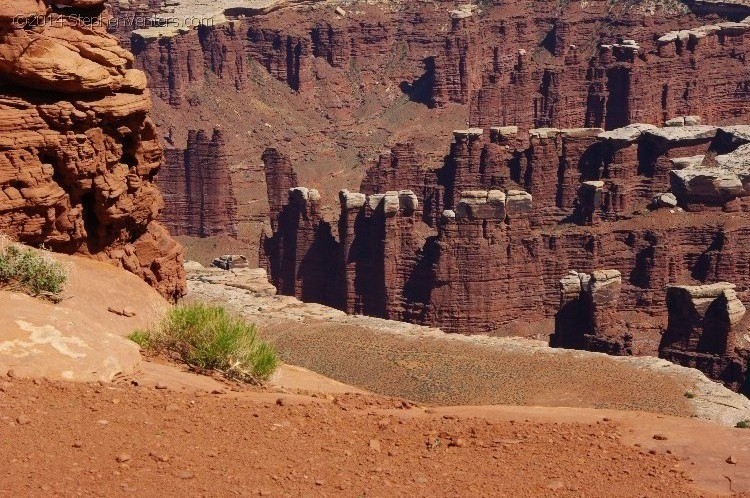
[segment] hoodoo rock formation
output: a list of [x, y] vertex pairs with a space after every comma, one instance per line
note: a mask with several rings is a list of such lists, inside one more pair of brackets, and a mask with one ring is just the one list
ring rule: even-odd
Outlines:
[[621, 273], [616, 270], [598, 270], [590, 274], [573, 272], [560, 280], [560, 309], [555, 316], [555, 331], [550, 340], [551, 346], [572, 349], [583, 349], [617, 355], [632, 355], [632, 336], [624, 332], [627, 327], [617, 311], [622, 282]]
[[149, 116], [151, 102], [144, 72], [133, 68], [133, 56], [119, 45], [116, 39], [72, 16], [79, 11], [89, 13], [103, 8], [103, 1], [7, 2], [0, 4], [0, 231], [21, 242], [36, 246], [43, 245], [57, 252], [86, 255], [121, 266], [141, 277], [167, 297], [174, 299], [182, 295], [185, 289], [182, 249], [156, 219], [165, 204], [153, 180], [162, 162], [162, 151], [155, 126]]
[[681, 365], [696, 368], [706, 373], [712, 378], [719, 380], [732, 389], [750, 394], [750, 379], [748, 375], [748, 357], [750, 357], [750, 338], [747, 321], [743, 319], [747, 310], [737, 296], [734, 285], [724, 282], [698, 286], [670, 286], [667, 290], [667, 305], [669, 312], [668, 324], [660, 348], [660, 356]]
[[[278, 247], [295, 248], [283, 272], [268, 264], [267, 268], [281, 292], [339, 307], [346, 311], [428, 324], [459, 333], [497, 333], [520, 320], [531, 324], [557, 312], [560, 305], [559, 280], [573, 268], [579, 271], [563, 279], [562, 309], [558, 313], [553, 345], [590, 349], [618, 355], [657, 354], [668, 319], [665, 285], [732, 280], [737, 286], [737, 297], [748, 299], [750, 279], [743, 265], [749, 254], [742, 241], [750, 233], [749, 206], [741, 188], [728, 195], [689, 196], [675, 189], [676, 208], [666, 208], [654, 204], [654, 198], [668, 193], [676, 176], [689, 167], [709, 177], [722, 168], [742, 178], [742, 149], [750, 141], [743, 127], [701, 125], [659, 128], [648, 125], [631, 125], [607, 132], [600, 129], [533, 129], [526, 133], [513, 128], [456, 130], [453, 146], [442, 171], [425, 171], [410, 145], [399, 146], [373, 166], [362, 187], [366, 191], [394, 190], [370, 194], [341, 193], [341, 214], [337, 232], [319, 216], [320, 202], [280, 221], [265, 259], [273, 261]], [[304, 270], [306, 261], [326, 261], [325, 280]], [[395, 190], [400, 180], [413, 189]]]

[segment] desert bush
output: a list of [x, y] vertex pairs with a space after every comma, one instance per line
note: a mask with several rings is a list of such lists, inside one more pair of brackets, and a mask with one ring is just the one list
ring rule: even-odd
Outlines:
[[206, 305], [201, 303], [192, 303], [173, 307], [160, 325], [149, 330], [134, 332], [129, 338], [141, 346], [144, 350], [156, 353], [165, 352], [176, 355], [188, 365], [197, 369], [218, 371], [230, 378], [256, 383], [267, 380], [277, 367], [279, 360], [274, 348], [258, 338], [255, 326], [238, 317], [227, 312], [223, 307]]
[[750, 427], [750, 420], [745, 420], [741, 421], [736, 424], [736, 428], [747, 429], [749, 429]]
[[62, 265], [41, 252], [13, 244], [3, 243], [0, 247], [0, 286], [35, 295], [49, 294], [54, 295], [60, 294], [67, 279], [67, 275]]

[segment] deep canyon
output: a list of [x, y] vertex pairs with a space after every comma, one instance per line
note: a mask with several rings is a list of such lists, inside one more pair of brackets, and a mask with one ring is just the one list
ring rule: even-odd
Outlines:
[[[137, 218], [138, 234], [123, 235], [119, 210], [86, 215], [89, 195], [117, 199], [121, 182], [129, 196], [145, 195], [153, 179], [164, 194], [163, 223], [186, 245], [188, 256], [203, 260], [225, 250], [241, 251], [266, 268], [279, 292], [356, 313], [437, 326], [451, 333], [548, 336], [553, 344], [621, 355], [658, 355], [701, 370], [739, 391], [746, 384], [749, 340], [742, 302], [750, 298], [750, 269], [747, 246], [750, 170], [750, 73], [746, 60], [750, 43], [750, 10], [742, 2], [593, 0], [583, 1], [493, 1], [467, 5], [450, 1], [386, 2], [258, 2], [258, 7], [217, 6], [218, 12], [190, 11], [213, 20], [195, 28], [159, 26], [133, 30], [127, 23], [114, 23], [109, 29], [135, 57], [113, 64], [112, 92], [153, 97], [153, 122], [136, 108], [137, 119], [122, 111], [123, 126], [103, 130], [102, 153], [125, 166], [97, 184], [71, 178], [70, 204], [84, 213], [80, 222], [47, 213], [47, 229], [28, 229], [29, 241], [52, 241], [67, 252], [90, 252], [120, 258], [121, 245], [159, 229], [148, 213]], [[115, 19], [169, 15], [157, 1], [132, 1], [111, 3], [108, 15]], [[96, 120], [99, 104], [75, 103], [76, 112], [51, 111], [34, 101], [35, 112], [46, 111], [39, 126], [55, 128], [58, 120]], [[99, 232], [98, 247], [75, 245], [80, 230]], [[34, 144], [22, 147], [38, 157], [41, 170], [53, 157]], [[137, 76], [146, 75], [149, 89], [116, 82]], [[99, 140], [89, 132], [77, 139], [79, 149]], [[5, 196], [33, 194], [9, 183]], [[48, 199], [34, 202], [36, 211], [57, 203]], [[26, 85], [38, 90], [38, 82], [18, 81], [11, 92]], [[160, 156], [159, 141], [164, 145], [164, 163], [154, 176]]]

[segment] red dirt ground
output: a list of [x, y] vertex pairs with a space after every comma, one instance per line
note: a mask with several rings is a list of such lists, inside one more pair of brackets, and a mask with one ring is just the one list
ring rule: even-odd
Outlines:
[[683, 473], [680, 457], [660, 451], [651, 451], [621, 441], [622, 431], [615, 422], [601, 420], [587, 423], [525, 422], [460, 417], [401, 406], [401, 401], [366, 395], [304, 396], [257, 392], [216, 394], [180, 392], [128, 384], [111, 386], [67, 384], [13, 380], [0, 382], [0, 496], [316, 496], [702, 496]]

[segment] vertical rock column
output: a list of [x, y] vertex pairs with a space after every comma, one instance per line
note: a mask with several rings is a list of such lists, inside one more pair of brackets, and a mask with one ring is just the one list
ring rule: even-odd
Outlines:
[[281, 294], [293, 296], [306, 302], [313, 302], [327, 305], [334, 304], [338, 289], [337, 266], [339, 246], [332, 234], [330, 225], [321, 218], [320, 211], [320, 196], [317, 190], [300, 187], [289, 189], [288, 200], [278, 217], [278, 229], [274, 236], [263, 241], [263, 251], [266, 256], [262, 260], [270, 276], [271, 281]]
[[451, 151], [448, 158], [442, 182], [446, 189], [446, 195], [445, 206], [455, 208], [459, 199], [461, 191], [483, 188], [482, 181], [481, 168], [484, 144], [482, 140], [483, 130], [479, 128], [471, 128], [466, 130], [458, 130], [454, 131], [455, 140], [451, 147]]
[[542, 306], [543, 284], [539, 276], [538, 239], [527, 230], [531, 199], [529, 194], [519, 191], [504, 192], [497, 190], [487, 191], [464, 191], [455, 210], [445, 211], [437, 242], [434, 285], [430, 298], [427, 323], [439, 323], [446, 331], [470, 334], [491, 332], [513, 320], [530, 317]]
[[363, 314], [365, 310], [363, 297], [359, 280], [360, 276], [368, 274], [368, 268], [373, 262], [370, 253], [371, 248], [368, 235], [365, 204], [367, 199], [363, 193], [355, 193], [344, 190], [339, 193], [341, 208], [341, 214], [339, 220], [339, 236], [341, 247], [341, 285], [340, 308], [350, 314]]
[[550, 346], [572, 349], [582, 349], [616, 355], [632, 355], [632, 338], [618, 312], [618, 305], [622, 282], [621, 273], [616, 270], [598, 270], [590, 274], [573, 272], [560, 280], [560, 308], [555, 317], [555, 331], [550, 340]]

